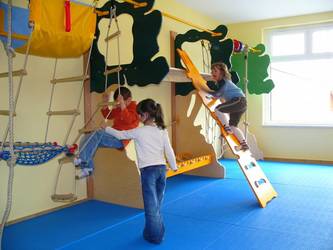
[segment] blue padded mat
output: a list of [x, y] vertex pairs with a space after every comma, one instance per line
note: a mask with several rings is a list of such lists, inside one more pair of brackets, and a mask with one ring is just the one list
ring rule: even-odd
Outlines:
[[250, 228], [238, 227], [232, 226], [229, 231], [224, 234], [214, 242], [205, 248], [207, 250], [215, 250], [219, 249], [228, 250], [289, 250], [332, 250], [333, 243], [332, 239], [328, 240], [324, 240], [319, 237], [311, 236], [305, 236], [301, 234], [287, 233], [283, 233], [267, 230], [258, 229], [254, 228]]
[[251, 249], [255, 250], [268, 249], [279, 249], [297, 250], [302, 249], [333, 250], [333, 166], [327, 166], [306, 164], [262, 162], [259, 163], [270, 180], [278, 193], [278, 197], [270, 202], [265, 209], [260, 208], [258, 203], [235, 160], [222, 160], [223, 165], [227, 168], [227, 179], [218, 179], [181, 175], [168, 179], [164, 205], [162, 211], [166, 226], [165, 241], [160, 245], [152, 245], [144, 241], [142, 237], [142, 231], [144, 224], [144, 215], [142, 210], [129, 208], [96, 201], [90, 201], [52, 213], [6, 227], [3, 242], [3, 250], [38, 249], [169, 249]]
[[230, 223], [236, 223], [246, 216], [254, 209], [259, 209], [255, 196], [251, 192], [246, 182], [237, 180], [221, 180], [216, 182], [185, 197], [164, 206], [163, 211], [176, 215], [197, 219], [203, 219], [211, 221]]
[[34, 249], [53, 249], [63, 245], [76, 239], [80, 239], [88, 234], [91, 234], [127, 219], [127, 218], [142, 214], [142, 210], [119, 206], [98, 201], [89, 201], [45, 215], [6, 227], [4, 231], [3, 249], [23, 250]]
[[74, 242], [73, 243], [58, 249], [64, 249], [68, 250], [79, 249], [91, 250], [98, 249], [170, 249], [176, 250], [187, 249], [202, 249], [207, 246], [207, 244], [221, 235], [225, 234], [229, 229], [229, 225], [225, 225], [210, 221], [199, 221], [180, 216], [170, 215], [166, 213], [164, 216], [166, 231], [165, 238], [162, 244], [158, 246], [147, 242], [142, 238], [141, 234], [144, 223], [144, 216], [138, 217], [123, 224], [81, 241]]
[[[262, 161], [258, 161], [258, 163], [272, 184], [273, 183], [299, 185], [316, 187], [333, 188], [333, 166], [326, 165], [310, 164], [292, 163], [278, 162]], [[226, 177], [232, 179], [239, 179], [246, 180], [236, 160], [224, 159], [219, 162], [226, 168]]]

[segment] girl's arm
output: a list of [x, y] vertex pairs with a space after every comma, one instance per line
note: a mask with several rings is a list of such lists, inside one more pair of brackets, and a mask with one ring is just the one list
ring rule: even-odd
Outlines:
[[126, 130], [122, 131], [118, 130], [115, 129], [110, 127], [106, 127], [105, 130], [105, 132], [115, 137], [120, 140], [133, 139], [136, 137], [136, 129]]
[[167, 130], [164, 130], [164, 139], [163, 137], [164, 143], [164, 148], [166, 157], [171, 169], [175, 171], [179, 170], [178, 169], [176, 162], [176, 160], [174, 152], [171, 146]]

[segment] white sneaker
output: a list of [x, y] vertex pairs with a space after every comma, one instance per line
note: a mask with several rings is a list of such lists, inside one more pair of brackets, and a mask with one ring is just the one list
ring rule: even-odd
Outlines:
[[80, 165], [82, 161], [80, 158], [75, 157], [74, 160], [74, 165], [76, 166], [80, 166]]
[[84, 169], [80, 169], [78, 174], [77, 174], [75, 178], [79, 180], [80, 179], [86, 178], [87, 177], [91, 175], [92, 175], [93, 171], [93, 169], [87, 168], [82, 168]]

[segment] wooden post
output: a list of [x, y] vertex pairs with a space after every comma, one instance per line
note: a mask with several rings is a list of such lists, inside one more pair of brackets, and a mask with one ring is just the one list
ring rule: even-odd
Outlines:
[[[176, 109], [177, 111], [176, 94], [176, 87], [175, 83], [171, 83], [171, 116], [172, 140], [172, 146], [176, 154], [178, 153], [177, 148], [176, 128], [177, 124], [177, 116]], [[176, 32], [170, 31], [170, 65], [171, 67], [175, 67], [175, 38], [177, 34]]]
[[[92, 106], [90, 88], [90, 76], [89, 78], [84, 80], [84, 124], [88, 121], [92, 114]], [[88, 177], [87, 182], [87, 197], [88, 199], [92, 199], [94, 195], [94, 184], [93, 179], [92, 177]], [[86, 66], [91, 64], [88, 64], [88, 55], [87, 53], [83, 55], [83, 72], [86, 72]], [[90, 66], [88, 66], [88, 71], [90, 75]], [[88, 127], [92, 126], [89, 124], [87, 124], [87, 128]]]

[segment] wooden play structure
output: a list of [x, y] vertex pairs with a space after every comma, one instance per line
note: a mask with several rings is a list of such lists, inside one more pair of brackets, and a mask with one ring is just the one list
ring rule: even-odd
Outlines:
[[[205, 140], [204, 136], [200, 134], [201, 126], [194, 126], [194, 122], [196, 115], [203, 104], [210, 110], [213, 117], [217, 119], [213, 113], [214, 107], [218, 105], [219, 101], [208, 99], [206, 97], [208, 88], [204, 79], [197, 70], [187, 55], [184, 51], [178, 50], [187, 68], [187, 72], [182, 69], [170, 68], [169, 74], [165, 77], [164, 81], [173, 82], [184, 82], [187, 77], [191, 79], [196, 89], [193, 93], [196, 97], [196, 101], [188, 118], [186, 115], [186, 107], [187, 109], [193, 95], [181, 96], [173, 96], [172, 100], [173, 120], [178, 121], [173, 126], [173, 147], [177, 156], [177, 164], [179, 168], [178, 172], [169, 171], [167, 174], [168, 178], [178, 174], [185, 174], [202, 176], [216, 178], [224, 178], [225, 174], [224, 168], [217, 162], [212, 145], [208, 144]], [[143, 204], [141, 195], [140, 176], [135, 162], [127, 157], [126, 152], [113, 149], [99, 149], [95, 158], [95, 164], [96, 168], [94, 176], [89, 178], [88, 183], [88, 189], [89, 197], [95, 199], [133, 207], [142, 208]], [[249, 150], [245, 151], [240, 151], [236, 149], [240, 144], [234, 135], [230, 135], [225, 132], [222, 126], [220, 126], [222, 134], [225, 138], [233, 153], [237, 156], [239, 165], [245, 176], [261, 207], [266, 207], [267, 203], [278, 195], [254, 158]], [[98, 100], [94, 99], [90, 93], [86, 91], [86, 96], [91, 99], [86, 103], [88, 104], [86, 112], [93, 111], [98, 104]], [[209, 74], [204, 74], [205, 78], [209, 79]]]
[[[172, 109], [172, 130], [172, 137], [173, 147], [177, 156], [179, 171], [175, 172], [169, 171], [167, 175], [169, 177], [182, 173], [215, 178], [224, 178], [225, 174], [225, 170], [217, 161], [214, 151], [213, 146], [207, 143], [204, 136], [200, 134], [201, 126], [194, 126], [194, 121], [199, 110], [203, 104], [211, 111], [219, 103], [204, 98], [204, 93], [209, 91], [208, 87], [202, 88], [207, 85], [204, 79], [192, 79], [191, 74], [189, 76], [197, 90], [186, 96], [176, 96], [174, 90], [174, 86], [172, 86], [173, 92], [170, 98]], [[143, 205], [140, 182], [140, 175], [134, 160], [132, 160], [127, 156], [128, 152], [111, 149], [99, 149], [95, 157], [95, 164], [96, 168], [93, 176], [88, 178], [88, 198], [100, 200], [122, 205], [133, 207], [142, 208]], [[227, 135], [221, 127], [221, 133], [226, 139], [234, 154], [239, 158], [238, 161], [252, 189], [256, 196], [261, 207], [265, 207], [270, 200], [277, 195], [271, 185], [254, 158], [249, 151], [243, 152], [238, 151], [234, 148], [239, 145], [237, 139], [232, 135]], [[86, 125], [84, 129], [89, 129], [89, 124], [91, 117], [95, 115], [101, 104], [97, 96], [90, 93], [90, 89], [85, 88], [85, 111]], [[163, 81], [172, 83], [189, 81], [187, 74], [183, 69], [171, 68]], [[119, 63], [111, 73], [106, 68], [104, 69], [105, 75], [117, 73], [119, 78], [121, 68]], [[188, 109], [193, 95], [197, 96], [189, 116], [186, 116], [186, 109]], [[110, 10], [110, 20], [117, 17]], [[118, 38], [120, 34], [119, 30], [112, 38]], [[99, 124], [98, 118], [93, 118], [94, 124]], [[209, 79], [209, 74], [202, 74], [205, 79]], [[194, 67], [190, 64], [191, 69], [200, 75]], [[108, 85], [105, 77], [105, 90]], [[110, 39], [105, 39], [107, 45]], [[68, 198], [64, 195], [64, 202]], [[118, 86], [113, 85], [114, 89]], [[107, 57], [103, 60], [107, 61]], [[210, 114], [214, 117], [214, 113]]]
[[[96, 153], [94, 162], [95, 166], [94, 176], [88, 178], [88, 194], [89, 198], [100, 200], [122, 205], [139, 208], [143, 208], [140, 178], [140, 174], [135, 162], [129, 158], [127, 150], [120, 151], [116, 149], [112, 149], [100, 148]], [[178, 174], [189, 174], [209, 177], [220, 178], [224, 178], [224, 169], [218, 163], [213, 152], [212, 146], [206, 143], [203, 135], [200, 135], [200, 127], [193, 127], [193, 121], [195, 114], [193, 116], [177, 123], [177, 128], [181, 126], [192, 131], [191, 141], [197, 143], [190, 143], [179, 135], [179, 139], [177, 139], [177, 145], [183, 151], [176, 151], [177, 164], [179, 169], [176, 173], [170, 170], [166, 173], [168, 178]], [[97, 108], [100, 102], [97, 96], [93, 95], [86, 89], [86, 107], [87, 117], [90, 117], [89, 112], [94, 112], [96, 106]], [[103, 118], [96, 116], [94, 123], [99, 123]], [[116, 89], [117, 85], [113, 85], [111, 89]], [[191, 152], [189, 153], [177, 153], [179, 152]], [[198, 146], [193, 146], [195, 144]]]

